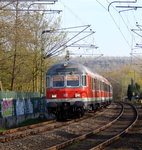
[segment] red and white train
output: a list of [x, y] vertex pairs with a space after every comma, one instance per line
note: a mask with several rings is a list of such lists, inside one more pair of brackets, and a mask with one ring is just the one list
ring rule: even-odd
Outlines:
[[72, 116], [76, 116], [80, 117], [84, 114], [85, 110], [96, 110], [100, 107], [108, 105], [112, 100], [112, 87], [108, 80], [96, 73], [91, 72], [88, 68], [80, 64], [72, 62], [68, 61], [70, 62], [64, 62], [53, 65], [47, 72], [46, 76], [47, 82], [46, 96], [48, 112], [52, 113], [56, 115], [57, 119], [64, 119], [68, 118]]

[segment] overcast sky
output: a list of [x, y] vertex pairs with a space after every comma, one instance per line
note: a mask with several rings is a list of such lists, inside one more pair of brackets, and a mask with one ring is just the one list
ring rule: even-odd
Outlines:
[[[90, 43], [94, 44], [100, 48], [96, 50], [94, 50], [94, 53], [99, 53], [97, 52], [104, 54], [104, 56], [130, 56], [131, 50], [133, 48], [135, 48], [136, 43], [140, 44], [142, 42], [141, 37], [132, 32], [131, 29], [138, 29], [136, 26], [136, 22], [138, 22], [138, 24], [142, 25], [142, 19], [141, 21], [142, 11], [142, 7], [141, 9], [119, 12], [119, 11], [123, 10], [127, 10], [128, 9], [116, 8], [116, 6], [128, 6], [128, 4], [112, 4], [109, 8], [109, 13], [108, 10], [109, 3], [113, 1], [111, 0], [62, 0], [58, 0], [54, 6], [53, 9], [60, 9], [64, 11], [61, 13], [62, 21], [62, 27], [67, 27], [85, 25], [91, 25], [91, 29], [96, 32], [94, 35], [87, 39], [86, 40]], [[129, 6], [142, 6], [142, 4], [141, 0], [138, 0], [137, 3], [130, 3]], [[141, 49], [135, 49], [135, 52], [141, 52]], [[135, 0], [131, 0], [129, 1], [133, 1]]]

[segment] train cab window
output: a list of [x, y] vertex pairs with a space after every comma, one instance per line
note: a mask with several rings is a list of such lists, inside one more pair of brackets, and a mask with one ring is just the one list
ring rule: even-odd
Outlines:
[[87, 84], [86, 79], [86, 75], [82, 75], [82, 86], [86, 86]]
[[53, 83], [53, 87], [64, 87], [65, 83], [65, 81], [64, 76], [53, 76], [52, 79]]
[[68, 75], [67, 77], [66, 75], [67, 85], [68, 86], [79, 86], [79, 76], [75, 75]]

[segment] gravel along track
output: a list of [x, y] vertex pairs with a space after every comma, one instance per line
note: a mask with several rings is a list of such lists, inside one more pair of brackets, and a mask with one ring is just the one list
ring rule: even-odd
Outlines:
[[142, 150], [142, 106], [137, 106], [138, 113], [139, 115], [137, 123], [131, 130], [117, 141], [106, 147], [104, 150]]
[[[95, 150], [102, 149], [107, 145], [99, 146], [102, 142], [103, 143], [108, 140], [118, 135], [120, 135], [120, 133], [121, 133], [127, 129], [135, 119], [133, 119], [137, 117], [136, 116], [135, 112], [131, 106], [132, 105], [124, 104], [124, 112], [122, 116], [114, 123], [108, 128], [103, 131], [102, 131], [97, 134], [93, 134], [85, 139], [86, 140], [83, 140], [72, 145], [64, 148], [66, 150], [74, 150], [79, 148], [81, 150]], [[120, 137], [118, 136], [117, 140]]]
[[71, 124], [75, 122], [80, 121], [93, 116], [98, 113], [96, 112], [97, 113], [89, 114], [88, 114], [81, 118], [69, 120], [65, 122], [58, 122], [55, 120], [45, 122], [37, 124], [27, 126], [23, 127], [15, 128], [16, 129], [11, 129], [6, 131], [0, 132], [0, 144], [2, 141], [2, 143], [14, 140], [15, 139], [21, 138], [32, 135], [36, 135], [35, 134], [47, 131], [50, 131], [56, 128], [57, 128]]
[[89, 132], [98, 128], [99, 128], [105, 124], [106, 124], [116, 118], [120, 112], [121, 108], [121, 106], [113, 103], [103, 111], [96, 114], [95, 117], [93, 117], [77, 122], [67, 125], [69, 126], [65, 126], [49, 131], [41, 132], [37, 134], [33, 135], [35, 134], [19, 139], [17, 139], [4, 143], [0, 143], [0, 150], [41, 150], [46, 149], [57, 144], [61, 143], [73, 138], [77, 137], [81, 135]]

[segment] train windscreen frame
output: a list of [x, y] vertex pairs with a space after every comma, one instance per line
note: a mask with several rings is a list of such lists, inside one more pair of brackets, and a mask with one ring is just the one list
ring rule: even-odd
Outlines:
[[59, 76], [54, 76], [52, 77], [52, 81], [53, 87], [58, 87], [56, 88], [60, 87], [64, 87], [65, 85], [65, 77], [61, 75], [57, 75]]
[[67, 83], [67, 87], [78, 87], [80, 85], [80, 81], [78, 80], [80, 80], [79, 75], [67, 75], [66, 78]]

